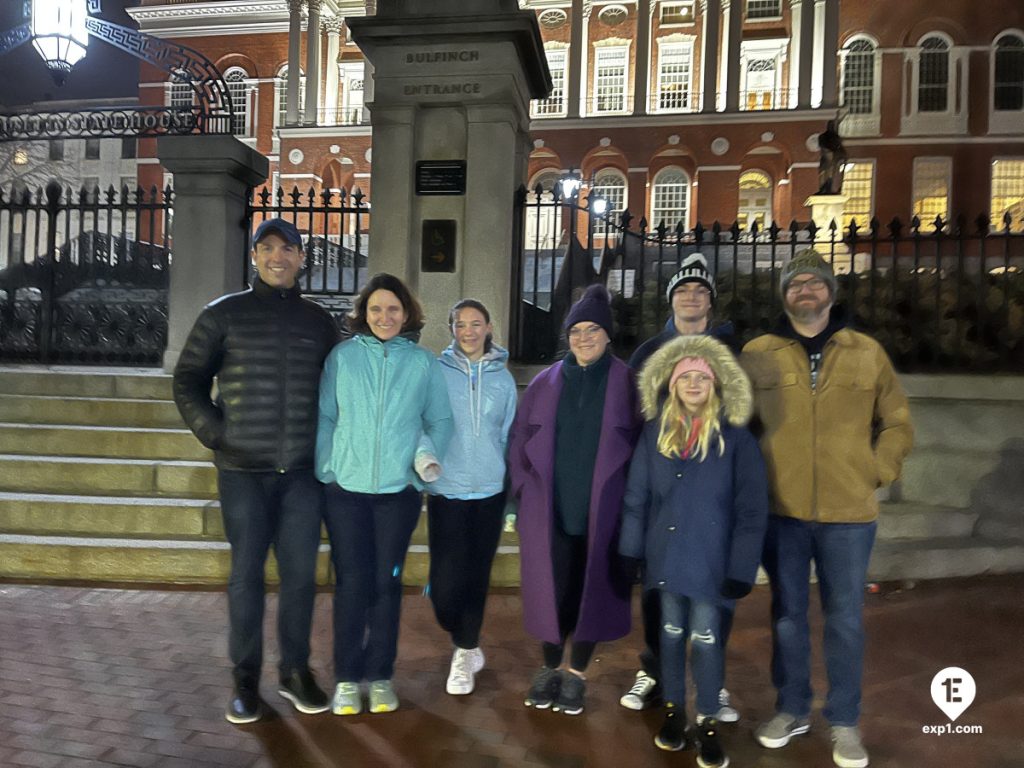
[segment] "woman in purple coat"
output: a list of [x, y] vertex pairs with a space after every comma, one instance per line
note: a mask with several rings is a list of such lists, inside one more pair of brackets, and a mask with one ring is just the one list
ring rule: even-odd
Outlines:
[[[513, 494], [520, 498], [518, 522], [524, 619], [527, 631], [542, 642], [543, 661], [524, 702], [529, 707], [579, 714], [584, 709], [585, 671], [597, 642], [617, 639], [627, 634], [630, 627], [630, 580], [616, 551], [628, 463], [641, 425], [633, 379], [628, 367], [612, 355], [609, 349], [612, 321], [608, 292], [596, 284], [570, 309], [564, 324], [571, 348], [566, 358], [541, 372], [526, 389], [511, 430], [509, 460]], [[571, 636], [572, 646], [567, 668], [561, 670], [566, 643]]]

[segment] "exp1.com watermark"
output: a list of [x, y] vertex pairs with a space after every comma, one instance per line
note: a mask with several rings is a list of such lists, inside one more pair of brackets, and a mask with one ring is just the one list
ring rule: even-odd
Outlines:
[[951, 721], [944, 724], [922, 726], [922, 733], [936, 735], [983, 734], [983, 725], [954, 725], [953, 721], [957, 720], [976, 698], [976, 684], [970, 673], [960, 667], [948, 667], [936, 674], [931, 683], [931, 694], [934, 702]]

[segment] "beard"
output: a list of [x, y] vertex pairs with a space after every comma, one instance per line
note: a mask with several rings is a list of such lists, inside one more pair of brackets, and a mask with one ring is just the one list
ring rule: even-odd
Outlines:
[[785, 311], [790, 318], [800, 323], [807, 324], [819, 319], [823, 316], [827, 316], [832, 306], [832, 300], [830, 296], [823, 299], [806, 300], [804, 296], [793, 302], [786, 300], [785, 305]]

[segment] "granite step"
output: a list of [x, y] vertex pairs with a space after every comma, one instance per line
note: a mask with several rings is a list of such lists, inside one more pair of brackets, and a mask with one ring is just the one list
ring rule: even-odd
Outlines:
[[893, 539], [877, 541], [872, 556], [867, 576], [874, 581], [886, 581], [908, 579], [931, 579], [1009, 573], [1024, 571], [1024, 540], [1013, 539], [937, 537], [925, 539]]
[[9, 394], [0, 394], [0, 422], [9, 423], [62, 425], [106, 426], [145, 428], [173, 428], [180, 429], [184, 426], [175, 404], [169, 400], [56, 396]]
[[158, 369], [120, 368], [68, 368], [25, 365], [0, 367], [0, 393], [25, 395], [172, 400], [171, 376]]
[[58, 424], [0, 423], [0, 453], [51, 456], [212, 461], [212, 452], [201, 445], [191, 432], [185, 429], [119, 427]]
[[12, 492], [112, 496], [162, 496], [180, 498], [213, 498], [217, 494], [216, 471], [212, 463], [200, 461], [37, 456], [19, 455], [0, 455], [0, 490]]
[[877, 536], [879, 540], [894, 539], [946, 537], [971, 537], [980, 515], [968, 509], [940, 506], [911, 502], [887, 502], [880, 505]]

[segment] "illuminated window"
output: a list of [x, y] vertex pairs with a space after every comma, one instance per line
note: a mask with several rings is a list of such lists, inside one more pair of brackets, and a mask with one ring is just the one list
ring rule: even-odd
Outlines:
[[1003, 216], [1008, 213], [1011, 218], [1011, 230], [1017, 232], [1024, 231], [1024, 158], [993, 159], [991, 167], [991, 196], [992, 228], [999, 230], [1004, 229]]
[[660, 171], [655, 177], [652, 190], [651, 216], [650, 221], [652, 229], [663, 223], [671, 229], [681, 222], [685, 230], [689, 228], [689, 202], [690, 180], [686, 173], [678, 168], [667, 168]]
[[663, 25], [680, 24], [692, 24], [694, 21], [694, 2], [663, 2], [660, 7], [660, 22]]
[[757, 223], [759, 231], [763, 231], [772, 221], [772, 182], [770, 177], [764, 172], [757, 170], [748, 170], [741, 175], [739, 181], [738, 208], [737, 221], [740, 227], [741, 231], [748, 232], [753, 224]]
[[598, 47], [596, 51], [594, 70], [595, 74], [594, 83], [595, 113], [624, 112], [626, 104], [626, 82], [628, 62], [628, 49], [624, 47]]
[[873, 213], [874, 189], [873, 185], [875, 165], [874, 160], [858, 160], [848, 162], [842, 176], [842, 193], [849, 197], [844, 206], [842, 226], [845, 230], [852, 221], [856, 221], [859, 232], [868, 230]]
[[930, 228], [937, 216], [947, 223], [949, 219], [949, 205], [952, 165], [951, 158], [933, 157], [920, 157], [914, 159], [913, 172], [913, 215], [919, 217], [923, 228]]
[[691, 83], [692, 45], [688, 42], [659, 45], [657, 107], [658, 111], [682, 111], [691, 109]]
[[597, 173], [589, 197], [600, 197], [607, 201], [607, 214], [611, 216], [624, 210], [626, 195], [626, 180], [618, 171], [610, 170], [605, 170]]

